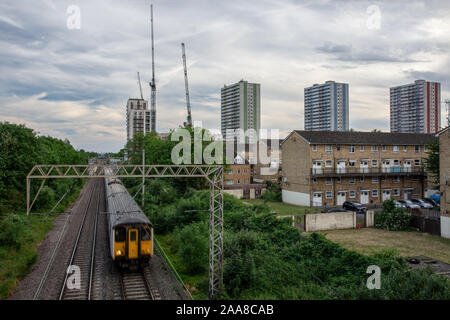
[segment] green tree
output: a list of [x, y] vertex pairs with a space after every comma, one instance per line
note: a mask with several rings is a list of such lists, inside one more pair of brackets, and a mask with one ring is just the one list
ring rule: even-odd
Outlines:
[[428, 150], [428, 157], [426, 162], [425, 167], [428, 172], [432, 173], [432, 177], [433, 181], [437, 186], [437, 188], [439, 188], [440, 180], [440, 173], [439, 152], [439, 143], [440, 142], [436, 141], [435, 142], [431, 142], [427, 144]]

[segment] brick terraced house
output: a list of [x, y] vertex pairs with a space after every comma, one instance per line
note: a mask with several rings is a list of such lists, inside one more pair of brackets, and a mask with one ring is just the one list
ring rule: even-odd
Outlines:
[[441, 217], [441, 236], [446, 238], [450, 238], [450, 127], [447, 127], [436, 134], [439, 138], [439, 150], [440, 180], [440, 187], [441, 195], [440, 199]]
[[288, 135], [282, 144], [283, 163], [282, 178], [282, 196], [283, 202], [299, 205], [314, 206], [337, 206], [348, 200], [358, 201], [364, 204], [380, 203], [388, 199], [398, 199], [423, 198], [427, 187], [427, 177], [424, 167], [424, 161], [428, 158], [426, 144], [437, 139], [433, 134], [411, 133], [351, 132], [313, 131], [303, 131], [295, 130]]

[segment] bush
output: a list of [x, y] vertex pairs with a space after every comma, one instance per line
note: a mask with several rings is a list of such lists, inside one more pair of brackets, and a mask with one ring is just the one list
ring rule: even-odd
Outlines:
[[0, 246], [5, 247], [9, 247], [18, 250], [26, 240], [24, 233], [26, 222], [21, 216], [14, 214], [10, 214], [3, 218], [0, 222]]
[[193, 223], [185, 227], [178, 232], [178, 247], [179, 245], [178, 255], [183, 265], [186, 272], [193, 274], [199, 273], [205, 270], [208, 266], [209, 248], [209, 231], [208, 224], [204, 222], [199, 222], [197, 223]]
[[383, 203], [383, 209], [381, 213], [376, 213], [374, 220], [374, 226], [377, 228], [383, 229], [391, 231], [403, 231], [408, 229], [412, 216], [403, 208], [396, 208], [393, 200], [388, 200]]
[[270, 182], [266, 182], [267, 186], [267, 188], [260, 197], [265, 201], [274, 202], [281, 202], [282, 200], [281, 188], [280, 188], [279, 184]]

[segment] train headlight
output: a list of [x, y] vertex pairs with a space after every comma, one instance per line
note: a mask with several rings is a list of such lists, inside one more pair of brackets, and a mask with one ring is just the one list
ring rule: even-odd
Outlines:
[[122, 251], [120, 250], [116, 250], [116, 256], [121, 256], [122, 255]]

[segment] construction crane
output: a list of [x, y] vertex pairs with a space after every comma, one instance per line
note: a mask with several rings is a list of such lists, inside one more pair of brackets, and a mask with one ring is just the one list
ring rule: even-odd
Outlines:
[[182, 57], [184, 70], [185, 88], [186, 94], [187, 114], [187, 123], [186, 121], [185, 125], [192, 127], [191, 109], [189, 93], [188, 82], [187, 71], [186, 58], [185, 51], [185, 47], [184, 43], [181, 43], [182, 49]]
[[143, 93], [141, 83], [140, 76], [139, 72], [137, 72], [138, 82], [140, 93], [140, 95], [142, 100], [144, 99], [143, 97]]
[[153, 22], [153, 4], [151, 4], [151, 39], [152, 61], [152, 79], [150, 83], [149, 84], [151, 88], [151, 107], [150, 111], [151, 119], [151, 131], [154, 132], [156, 131], [156, 93], [155, 74], [154, 53], [154, 43]]

